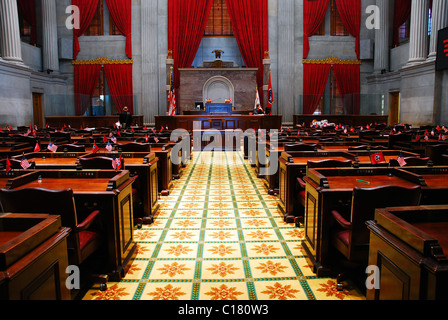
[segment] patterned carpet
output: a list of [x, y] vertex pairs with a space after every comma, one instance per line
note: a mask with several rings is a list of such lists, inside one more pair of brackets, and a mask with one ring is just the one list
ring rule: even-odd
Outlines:
[[160, 201], [161, 209], [157, 215], [154, 224], [135, 231], [135, 239], [138, 244], [138, 255], [125, 279], [118, 283], [109, 282], [107, 291], [103, 292], [94, 287], [84, 296], [84, 300], [271, 300], [365, 300], [364, 296], [354, 289], [337, 292], [334, 279], [316, 278], [306, 261], [301, 250], [303, 231], [292, 224], [286, 224], [277, 209], [278, 197], [268, 195], [262, 182], [240, 152], [194, 152], [194, 160], [184, 169], [181, 179], [176, 181], [169, 197], [162, 197]]

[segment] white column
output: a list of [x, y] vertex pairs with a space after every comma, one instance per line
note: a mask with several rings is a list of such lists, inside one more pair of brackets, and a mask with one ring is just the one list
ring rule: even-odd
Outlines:
[[42, 7], [43, 39], [43, 71], [52, 70], [55, 72], [59, 72], [58, 42], [57, 33], [56, 1], [56, 0], [42, 0]]
[[0, 0], [0, 46], [2, 55], [2, 59], [6, 61], [18, 64], [23, 64], [21, 48], [20, 34], [17, 3], [16, 0]]
[[448, 0], [433, 0], [432, 17], [432, 29], [431, 33], [429, 55], [428, 60], [435, 60], [437, 55], [438, 31], [448, 26]]
[[375, 49], [374, 72], [380, 74], [384, 70], [389, 71], [389, 52], [390, 48], [389, 41], [389, 30], [390, 26], [389, 15], [389, 0], [377, 0], [376, 4], [380, 10], [380, 28], [375, 31]]
[[410, 52], [408, 64], [420, 63], [426, 60], [428, 55], [428, 26], [429, 0], [412, 0], [411, 15], [410, 45]]

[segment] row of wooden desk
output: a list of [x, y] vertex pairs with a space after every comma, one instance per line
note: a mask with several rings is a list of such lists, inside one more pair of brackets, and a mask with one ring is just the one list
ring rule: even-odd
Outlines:
[[[45, 170], [15, 171], [6, 173], [2, 170], [0, 181], [2, 188], [13, 190], [28, 188], [40, 188], [50, 190], [63, 190], [69, 188], [73, 190], [74, 200], [79, 221], [83, 221], [82, 217], [93, 210], [99, 210], [101, 223], [104, 228], [105, 247], [104, 252], [98, 253], [105, 258], [99, 267], [113, 282], [123, 279], [136, 255], [137, 246], [133, 236], [134, 228], [132, 197], [132, 186], [135, 180], [127, 170], [120, 171], [110, 170], [69, 170], [47, 169]], [[6, 238], [0, 246], [1, 251], [16, 245]], [[16, 265], [5, 265], [1, 272], [6, 276], [10, 274], [10, 268], [20, 268]], [[33, 252], [34, 247], [28, 247], [21, 251], [20, 259]], [[30, 265], [23, 265], [21, 270], [16, 270], [18, 276], [25, 274]], [[13, 230], [6, 230], [2, 228], [0, 232], [3, 236], [9, 232], [26, 231], [21, 229]], [[17, 278], [12, 275], [6, 283], [12, 283]], [[65, 285], [57, 288], [58, 292], [65, 290]], [[36, 279], [40, 277], [38, 270], [34, 270]], [[39, 199], [23, 199], [23, 201], [39, 201]], [[40, 298], [49, 298], [44, 295]], [[60, 272], [66, 272], [65, 268]]]
[[[335, 223], [332, 211], [342, 207], [350, 210], [354, 188], [372, 189], [385, 186], [398, 186], [408, 188], [420, 187], [421, 191], [420, 207], [378, 209], [375, 217], [365, 223], [371, 233], [369, 265], [378, 267], [381, 276], [377, 287], [366, 291], [368, 299], [392, 300], [397, 299], [444, 299], [448, 298], [444, 291], [448, 282], [448, 241], [446, 233], [448, 205], [448, 166], [436, 165], [430, 160], [423, 166], [390, 167], [390, 162], [400, 156], [418, 158], [426, 156], [426, 154], [412, 148], [389, 149], [389, 139], [374, 138], [370, 139], [364, 137], [362, 142], [358, 136], [351, 135], [349, 139], [325, 139], [336, 135], [306, 136], [294, 137], [294, 134], [287, 137], [280, 137], [274, 148], [268, 138], [265, 145], [258, 145], [257, 154], [253, 154], [247, 146], [251, 137], [246, 138], [245, 155], [252, 163], [259, 177], [263, 179], [268, 193], [279, 195], [278, 208], [284, 216], [286, 222], [296, 222], [298, 215], [303, 215], [304, 239], [302, 243], [303, 252], [312, 267], [313, 272], [319, 277], [333, 276], [339, 262], [335, 260], [335, 249], [332, 244], [332, 231]], [[351, 162], [351, 167], [343, 168], [308, 168], [308, 161], [317, 162], [328, 159]], [[300, 176], [305, 184], [305, 204], [302, 212], [297, 212], [297, 180]], [[259, 152], [272, 162], [278, 160], [278, 170], [264, 175], [260, 174], [262, 168], [269, 166], [269, 160], [264, 165], [259, 159]], [[295, 144], [305, 144], [315, 147], [307, 151], [292, 151], [288, 149]], [[373, 165], [370, 156], [378, 152], [382, 153], [385, 161]], [[258, 142], [263, 140], [260, 136], [254, 135], [253, 140]], [[435, 144], [426, 143], [428, 150]], [[446, 150], [446, 146], [442, 144], [441, 150]]]
[[[18, 149], [19, 144], [12, 142], [10, 147], [21, 151], [21, 153], [2, 154], [2, 157], [8, 157], [12, 160], [22, 160], [23, 155], [34, 166], [28, 170], [16, 169], [6, 172], [4, 165], [0, 172], [0, 188], [15, 190], [26, 188], [39, 188], [51, 190], [60, 190], [69, 188], [73, 190], [77, 214], [81, 216], [88, 212], [99, 210], [106, 243], [105, 250], [100, 253], [102, 268], [111, 281], [120, 281], [126, 274], [137, 252], [133, 234], [135, 226], [145, 223], [150, 224], [159, 208], [159, 196], [169, 195], [173, 178], [179, 178], [188, 156], [187, 150], [181, 150], [175, 154], [171, 153], [176, 143], [160, 137], [165, 143], [142, 143], [149, 146], [148, 152], [123, 151], [126, 145], [135, 142], [137, 138], [118, 138], [118, 143], [112, 143], [113, 151], [105, 150], [106, 142], [101, 141], [105, 135], [110, 143], [110, 138], [105, 132], [98, 135], [97, 145], [101, 150], [93, 153], [93, 145], [90, 134], [78, 136], [72, 133], [69, 141], [60, 141], [75, 143], [58, 148], [58, 152], [50, 152], [45, 149], [39, 152], [33, 152], [34, 148], [30, 144], [25, 148]], [[25, 288], [15, 285], [16, 276], [7, 278], [13, 268], [21, 268], [17, 273], [23, 274], [31, 265], [8, 264], [0, 267], [0, 298], [16, 299], [27, 290], [29, 283], [22, 283]], [[98, 157], [122, 159], [122, 169], [116, 171], [112, 167], [92, 169], [82, 168], [86, 160]], [[43, 294], [40, 287], [35, 289], [26, 297], [35, 298], [40, 294], [49, 299], [67, 299], [65, 283], [60, 282], [51, 293]], [[23, 233], [27, 230], [11, 231], [0, 229], [0, 252], [14, 241], [13, 234]], [[50, 276], [56, 276], [60, 279], [66, 279], [64, 264], [62, 261]], [[22, 252], [24, 259], [33, 254], [34, 248], [32, 251]], [[60, 246], [64, 247], [64, 240], [60, 239]], [[42, 285], [48, 285], [48, 281], [42, 281]], [[81, 147], [79, 151], [67, 151], [79, 149], [74, 147]], [[47, 253], [54, 255], [54, 250]], [[177, 157], [175, 164], [171, 162]], [[59, 239], [63, 235], [55, 235]], [[149, 140], [142, 136], [142, 140]], [[57, 255], [51, 257], [58, 259]]]

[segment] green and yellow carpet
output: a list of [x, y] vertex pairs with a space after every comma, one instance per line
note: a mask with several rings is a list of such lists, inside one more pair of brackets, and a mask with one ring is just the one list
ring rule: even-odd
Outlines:
[[118, 283], [108, 283], [108, 291], [102, 292], [94, 287], [84, 296], [84, 300], [265, 300], [365, 300], [364, 296], [354, 289], [337, 292], [335, 279], [317, 278], [306, 261], [301, 248], [301, 242], [304, 232], [293, 224], [286, 224], [277, 208], [278, 197], [268, 195], [261, 179], [257, 178], [254, 170], [244, 158], [242, 152], [194, 152], [194, 160], [184, 169], [181, 179], [175, 181], [171, 194], [159, 200], [161, 208], [156, 217], [154, 224], [135, 231], [135, 239], [138, 244], [138, 255], [125, 279]]

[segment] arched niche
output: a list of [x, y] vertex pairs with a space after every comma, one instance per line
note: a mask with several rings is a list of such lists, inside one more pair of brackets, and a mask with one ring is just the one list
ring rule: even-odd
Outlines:
[[235, 90], [233, 85], [230, 80], [225, 77], [221, 76], [214, 76], [207, 80], [204, 85], [203, 92], [203, 100], [205, 105], [207, 99], [211, 99], [212, 103], [225, 103], [226, 99], [231, 99], [233, 106], [234, 100]]

